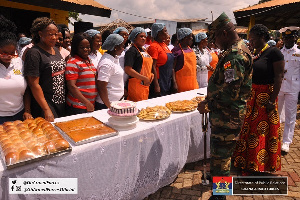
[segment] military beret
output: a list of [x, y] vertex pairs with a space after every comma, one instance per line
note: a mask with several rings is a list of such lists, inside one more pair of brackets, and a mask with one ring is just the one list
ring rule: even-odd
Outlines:
[[223, 27], [230, 22], [230, 20], [228, 16], [223, 12], [221, 15], [208, 26], [209, 33], [208, 34], [209, 36], [209, 40], [211, 40], [215, 38], [215, 32]]
[[298, 31], [294, 30], [293, 31], [289, 29], [285, 30], [287, 31], [282, 32], [282, 36], [285, 37], [292, 36], [296, 36], [296, 32]]

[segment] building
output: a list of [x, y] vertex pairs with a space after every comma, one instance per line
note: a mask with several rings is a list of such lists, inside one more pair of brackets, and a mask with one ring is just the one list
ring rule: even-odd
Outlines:
[[247, 26], [250, 28], [255, 24], [263, 24], [270, 29], [274, 30], [278, 30], [283, 27], [294, 26], [300, 26], [300, 0], [273, 0], [258, 4], [234, 11], [234, 15], [236, 19], [237, 25], [242, 26]]
[[93, 0], [37, 0], [0, 0], [0, 14], [14, 22], [18, 28], [18, 32], [22, 32], [29, 36], [30, 36], [30, 28], [33, 20], [39, 17], [48, 17], [54, 20], [58, 24], [64, 24], [68, 25], [68, 21], [69, 11], [92, 15], [100, 16], [105, 17], [110, 17], [111, 13], [111, 9], [100, 4]]

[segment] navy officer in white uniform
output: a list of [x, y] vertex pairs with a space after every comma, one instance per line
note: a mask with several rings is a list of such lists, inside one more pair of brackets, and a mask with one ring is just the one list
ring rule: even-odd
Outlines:
[[297, 48], [296, 39], [296, 31], [288, 29], [282, 33], [283, 38], [284, 46], [281, 51], [284, 56], [285, 64], [285, 72], [283, 80], [280, 91], [278, 97], [278, 104], [279, 116], [283, 111], [285, 115], [285, 123], [281, 150], [285, 152], [289, 152], [289, 146], [292, 142], [293, 137], [294, 133], [295, 123], [297, 111], [298, 94], [300, 89], [300, 49]]

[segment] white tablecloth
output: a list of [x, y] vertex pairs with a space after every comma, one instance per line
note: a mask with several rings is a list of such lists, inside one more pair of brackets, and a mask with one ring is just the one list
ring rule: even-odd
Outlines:
[[[172, 182], [187, 162], [193, 162], [204, 158], [201, 116], [197, 110], [186, 113], [172, 113], [168, 119], [156, 121], [139, 121], [134, 129], [128, 130], [120, 130], [118, 136], [113, 137], [77, 146], [72, 146], [72, 152], [61, 156], [52, 158], [12, 169], [6, 170], [2, 161], [0, 168], [1, 182], [0, 195], [0, 199], [45, 199], [74, 200], [80, 199], [85, 200], [90, 199], [110, 199], [114, 200], [119, 199], [142, 199], [164, 186]], [[72, 195], [36, 194], [32, 195], [17, 195], [8, 193], [8, 178], [78, 178], [78, 194]], [[167, 102], [178, 100], [191, 99], [199, 93], [206, 94], [206, 89], [199, 89], [149, 100], [138, 102], [138, 109], [148, 106], [163, 105]], [[56, 119], [55, 122], [63, 121], [88, 116], [93, 116], [107, 124], [109, 116], [106, 109], [88, 114], [83, 114]], [[207, 135], [207, 145], [209, 150], [209, 142], [210, 128]], [[210, 153], [208, 149], [207, 156]]]

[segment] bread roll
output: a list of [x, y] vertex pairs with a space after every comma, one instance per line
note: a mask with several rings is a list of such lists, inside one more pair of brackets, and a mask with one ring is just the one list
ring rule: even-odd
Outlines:
[[13, 122], [9, 121], [10, 122], [4, 122], [3, 124], [4, 128], [7, 126], [13, 126], [14, 125]]
[[45, 143], [44, 146], [45, 149], [48, 154], [50, 154], [56, 152], [55, 144], [51, 141], [49, 141]]
[[7, 147], [4, 151], [3, 149], [4, 154], [6, 154], [12, 152], [17, 152], [18, 149], [16, 147], [12, 146], [8, 148]]
[[20, 120], [17, 120], [12, 123], [16, 126], [21, 123], [24, 123]]
[[55, 147], [58, 151], [66, 149], [69, 147], [69, 143], [65, 140], [63, 139], [60, 139], [52, 141], [55, 143]]
[[33, 152], [31, 150], [27, 149], [25, 150], [23, 150], [19, 152], [19, 159], [20, 161], [24, 161], [29, 159], [33, 159], [35, 156]]
[[41, 117], [38, 117], [34, 119], [35, 123], [36, 123], [43, 121], [47, 121], [45, 119]]
[[28, 124], [24, 123], [21, 123], [15, 126], [19, 129], [22, 128], [26, 128], [27, 129], [28, 128]]
[[19, 154], [16, 152], [10, 152], [5, 155], [5, 159], [6, 165], [11, 165], [17, 163], [19, 160]]
[[45, 147], [40, 145], [35, 145], [32, 149], [32, 151], [35, 155], [37, 157], [45, 155], [46, 153]]
[[27, 130], [28, 131], [23, 131], [19, 133], [19, 135], [23, 140], [32, 136], [32, 134]]
[[13, 130], [17, 131], [18, 130], [16, 126], [14, 125], [8, 125], [4, 127], [4, 130], [7, 132]]

